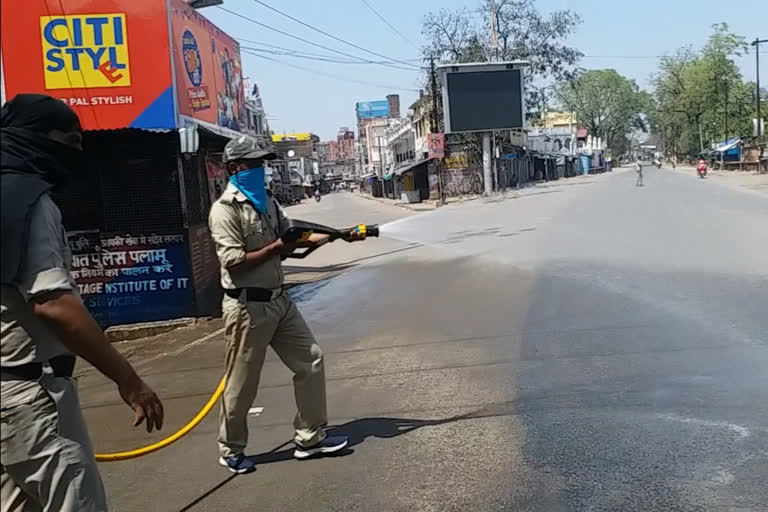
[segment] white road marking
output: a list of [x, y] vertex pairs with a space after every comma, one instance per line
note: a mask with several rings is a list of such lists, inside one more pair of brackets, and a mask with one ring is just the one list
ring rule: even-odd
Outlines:
[[194, 341], [184, 345], [184, 346], [174, 351], [166, 354], [172, 356], [176, 356], [197, 345], [205, 342], [211, 339], [219, 336], [224, 333], [225, 329], [226, 328], [222, 328]]
[[719, 422], [696, 418], [692, 418], [669, 414], [659, 414], [658, 416], [663, 419], [706, 427], [725, 429], [734, 433], [742, 439], [749, 437], [752, 434], [748, 428], [738, 425], [725, 422]]
[[170, 356], [176, 356], [199, 344], [203, 343], [224, 333], [225, 328], [221, 328], [203, 337], [186, 344], [172, 352], [163, 352], [144, 360], [139, 361], [135, 364], [138, 366], [144, 366], [159, 359]]
[[251, 407], [248, 412], [249, 415], [253, 415], [258, 416], [263, 412], [264, 408], [265, 407]]

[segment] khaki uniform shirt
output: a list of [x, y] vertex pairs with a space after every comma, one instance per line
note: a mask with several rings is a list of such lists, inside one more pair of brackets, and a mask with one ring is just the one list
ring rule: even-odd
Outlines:
[[280, 256], [276, 254], [257, 266], [238, 271], [230, 271], [230, 267], [245, 261], [247, 252], [258, 250], [274, 242], [279, 236], [287, 220], [286, 214], [273, 197], [268, 194], [268, 205], [266, 214], [259, 213], [242, 193], [233, 184], [228, 183], [224, 193], [212, 206], [209, 216], [209, 225], [221, 266], [221, 284], [224, 289], [246, 288], [250, 287], [276, 289], [283, 285], [283, 274]]
[[2, 285], [0, 312], [0, 359], [3, 367], [17, 366], [33, 362], [43, 362], [57, 356], [70, 354], [50, 329], [34, 314], [30, 299], [44, 293], [63, 290], [78, 294], [77, 286], [71, 277], [71, 251], [68, 247], [59, 209], [46, 193], [40, 199], [34, 207], [31, 216], [26, 257], [21, 266], [18, 281], [15, 285]]

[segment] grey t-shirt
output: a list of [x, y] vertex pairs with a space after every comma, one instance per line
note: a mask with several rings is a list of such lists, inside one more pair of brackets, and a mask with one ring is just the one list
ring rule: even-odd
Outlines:
[[42, 362], [60, 355], [70, 354], [54, 334], [34, 313], [30, 300], [35, 296], [54, 291], [70, 291], [78, 296], [78, 289], [71, 277], [71, 252], [68, 247], [59, 209], [46, 193], [34, 206], [31, 215], [28, 245], [25, 259], [22, 263], [17, 282], [13, 285], [2, 285], [0, 307], [0, 359], [2, 367], [17, 366], [32, 362]]

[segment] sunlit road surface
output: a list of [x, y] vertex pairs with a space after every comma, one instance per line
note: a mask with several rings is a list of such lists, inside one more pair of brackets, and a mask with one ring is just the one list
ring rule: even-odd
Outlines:
[[[383, 227], [389, 237], [365, 242], [367, 250], [386, 254], [299, 293], [300, 306], [326, 352], [329, 409], [334, 432], [350, 435], [350, 450], [339, 457], [300, 462], [292, 460], [289, 444], [294, 403], [289, 373], [272, 354], [262, 376], [262, 390], [254, 405], [265, 409], [251, 418], [251, 451], [261, 464], [255, 473], [234, 478], [216, 464], [216, 414], [177, 444], [157, 454], [133, 461], [101, 465], [113, 510], [344, 511], [768, 511], [768, 196], [721, 187], [714, 182], [654, 169], [646, 172], [645, 187], [635, 187], [635, 172], [620, 172], [583, 185], [563, 180], [551, 188], [532, 190], [521, 198], [492, 202], [476, 201], [406, 218]], [[224, 346], [220, 338], [197, 346], [172, 359], [161, 359], [141, 370], [166, 399], [170, 428], [182, 424], [206, 399], [221, 374]], [[105, 449], [134, 447], [147, 436], [127, 432], [124, 410], [109, 387], [84, 392], [84, 403], [96, 446]], [[376, 204], [341, 193], [323, 197], [316, 220], [345, 225], [365, 221], [366, 210]]]

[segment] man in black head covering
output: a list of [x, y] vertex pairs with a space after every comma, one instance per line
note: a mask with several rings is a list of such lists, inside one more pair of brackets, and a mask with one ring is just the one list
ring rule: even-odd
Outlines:
[[135, 412], [134, 426], [146, 421], [147, 432], [162, 426], [163, 408], [157, 396], [137, 375], [129, 363], [110, 344], [79, 298], [77, 286], [70, 276], [71, 257], [59, 211], [49, 195], [50, 191], [65, 184], [79, 167], [82, 153], [82, 132], [77, 115], [61, 101], [44, 95], [21, 94], [5, 104], [0, 113], [0, 199], [2, 234], [1, 332], [0, 336], [2, 427], [2, 465], [0, 469], [0, 502], [4, 510], [37, 510], [69, 512], [106, 511], [106, 499], [72, 377], [76, 354], [84, 358], [117, 384], [121, 396]]

